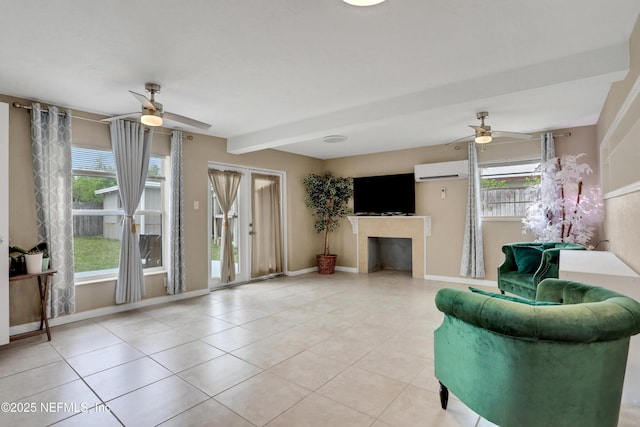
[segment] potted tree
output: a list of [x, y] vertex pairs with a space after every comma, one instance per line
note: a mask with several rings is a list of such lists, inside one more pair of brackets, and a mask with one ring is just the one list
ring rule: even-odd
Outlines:
[[303, 182], [306, 189], [305, 205], [313, 210], [313, 214], [316, 220], [314, 229], [319, 233], [324, 232], [324, 253], [317, 256], [319, 274], [333, 274], [336, 263], [337, 255], [330, 253], [329, 242], [329, 233], [335, 230], [340, 224], [340, 220], [352, 212], [347, 204], [353, 193], [353, 179], [349, 177], [335, 177], [329, 171], [321, 175], [313, 174], [308, 175]]

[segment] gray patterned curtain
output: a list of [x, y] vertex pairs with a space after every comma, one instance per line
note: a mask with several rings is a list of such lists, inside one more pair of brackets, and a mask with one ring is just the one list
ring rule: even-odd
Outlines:
[[552, 132], [548, 132], [541, 135], [541, 160], [543, 163], [551, 159], [556, 157], [555, 154], [555, 147], [554, 140]]
[[463, 276], [470, 276], [473, 278], [485, 278], [483, 250], [480, 189], [480, 174], [478, 166], [476, 144], [470, 141], [468, 149], [469, 157], [469, 172], [467, 212], [465, 226], [465, 232], [463, 244], [463, 249], [460, 273]]
[[[552, 159], [556, 158], [555, 153], [555, 144], [553, 134], [552, 132], [548, 132], [541, 134], [541, 162], [542, 164]], [[553, 175], [555, 175], [557, 168], [557, 164], [550, 168], [540, 168], [542, 169], [540, 178], [542, 183], [549, 180], [553, 180]], [[553, 221], [554, 217], [553, 209], [547, 207], [545, 214], [550, 223]], [[559, 200], [561, 196], [559, 189], [556, 189], [556, 195]], [[545, 185], [541, 185], [541, 188], [549, 188]]]
[[151, 130], [146, 130], [141, 123], [121, 120], [115, 120], [110, 125], [111, 141], [115, 160], [117, 181], [122, 205], [124, 211], [119, 272], [116, 287], [116, 304], [135, 302], [141, 300], [145, 293], [143, 270], [140, 253], [139, 241], [134, 216], [144, 190], [147, 176], [153, 134]]
[[168, 275], [167, 294], [173, 294], [180, 293], [186, 291], [186, 278], [184, 244], [184, 206], [183, 195], [184, 191], [183, 178], [182, 131], [177, 130], [172, 132], [171, 137], [171, 164], [169, 222], [169, 230], [170, 240]]
[[58, 272], [53, 276], [47, 306], [48, 315], [52, 317], [75, 312], [75, 293], [73, 259], [72, 192], [71, 139], [71, 110], [65, 110], [62, 115], [57, 107], [49, 107], [46, 113], [38, 103], [33, 103], [31, 113], [31, 125], [33, 168], [34, 173], [38, 238], [39, 243], [47, 242], [51, 266]]

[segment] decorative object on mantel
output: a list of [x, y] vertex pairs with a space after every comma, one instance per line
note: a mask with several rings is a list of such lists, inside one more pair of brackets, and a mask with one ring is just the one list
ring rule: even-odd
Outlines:
[[315, 225], [316, 232], [325, 232], [324, 247], [324, 253], [317, 256], [319, 274], [333, 274], [338, 256], [330, 253], [329, 244], [329, 233], [335, 230], [340, 224], [339, 220], [351, 213], [348, 203], [353, 193], [353, 179], [349, 177], [337, 177], [328, 171], [321, 175], [311, 174], [306, 177], [303, 182], [306, 189], [305, 205], [313, 210], [313, 214], [316, 220]]
[[548, 242], [554, 241], [575, 243], [587, 246], [602, 218], [603, 205], [599, 186], [584, 187], [583, 182], [583, 177], [593, 172], [587, 163], [577, 163], [580, 158], [587, 154], [582, 153], [575, 155], [565, 155], [553, 158], [541, 164], [541, 180], [539, 184], [533, 186], [528, 189], [536, 194], [538, 202], [531, 204], [527, 210], [526, 216], [523, 220], [523, 233], [529, 231], [533, 233], [537, 241]]

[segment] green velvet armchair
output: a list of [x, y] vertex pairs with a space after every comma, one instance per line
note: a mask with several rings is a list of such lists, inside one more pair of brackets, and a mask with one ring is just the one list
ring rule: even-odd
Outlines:
[[536, 288], [541, 281], [547, 278], [558, 278], [560, 250], [586, 250], [585, 247], [577, 244], [561, 242], [519, 242], [502, 245], [502, 251], [505, 255], [505, 260], [498, 268], [498, 288], [503, 292], [509, 292], [533, 300], [536, 295]]
[[640, 332], [640, 302], [606, 289], [557, 279], [547, 279], [538, 284], [536, 302], [498, 294], [489, 295], [445, 288], [436, 293], [436, 306], [445, 314], [443, 324], [434, 332], [435, 374], [441, 385], [440, 395], [442, 407], [446, 409], [449, 390], [462, 402], [485, 419], [503, 427], [616, 427], [618, 419], [630, 337]]

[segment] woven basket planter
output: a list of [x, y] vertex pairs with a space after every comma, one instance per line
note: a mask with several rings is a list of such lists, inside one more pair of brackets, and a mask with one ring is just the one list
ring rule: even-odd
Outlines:
[[326, 255], [318, 254], [317, 257], [318, 272], [321, 274], [333, 274], [335, 270], [336, 261], [337, 259], [337, 255]]

